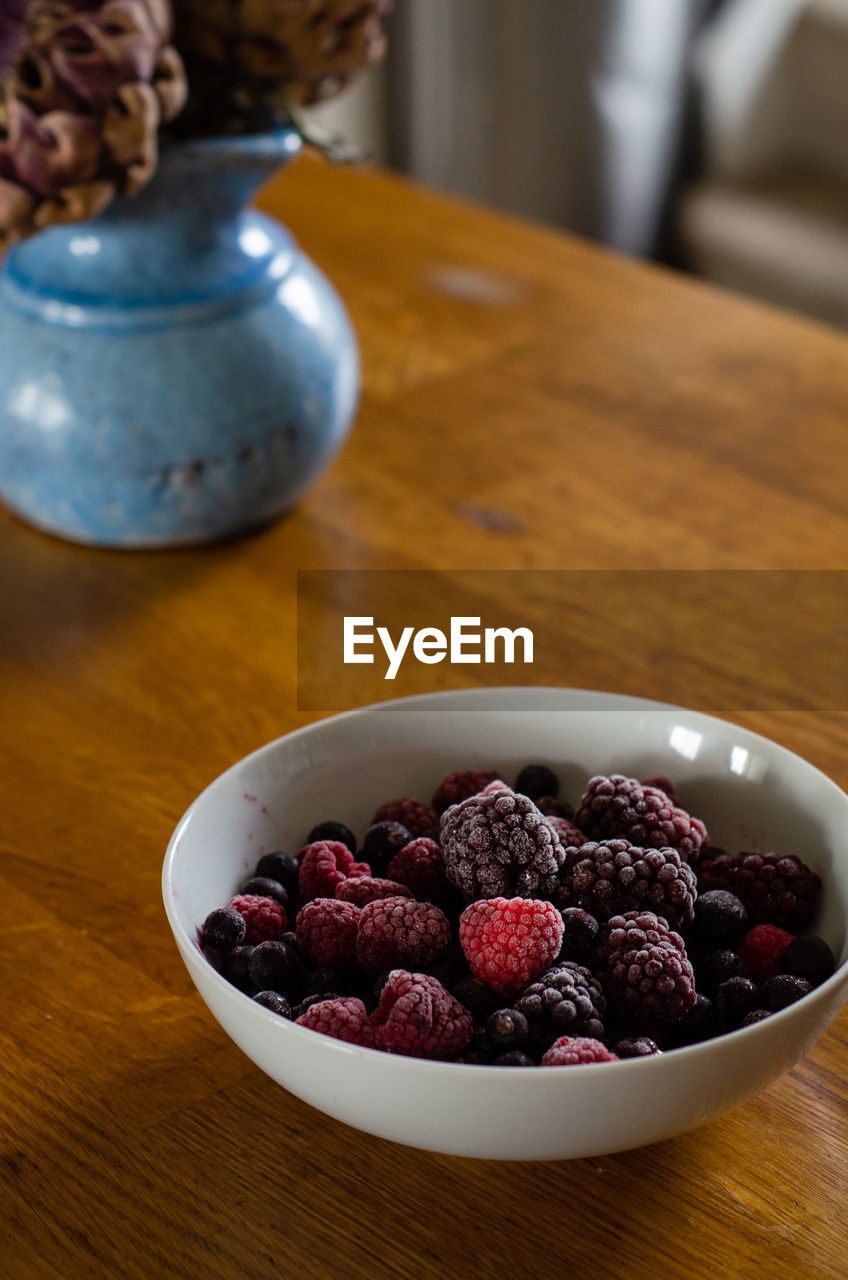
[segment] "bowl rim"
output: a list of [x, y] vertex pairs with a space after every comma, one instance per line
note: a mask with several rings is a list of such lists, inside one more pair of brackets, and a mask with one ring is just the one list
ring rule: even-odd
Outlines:
[[[278, 1028], [277, 1034], [308, 1038], [304, 1043], [317, 1044], [315, 1037], [320, 1037], [328, 1053], [379, 1061], [385, 1066], [390, 1059], [403, 1072], [448, 1078], [461, 1069], [463, 1078], [493, 1079], [492, 1065], [462, 1063], [412, 1057], [346, 1042], [280, 1017], [240, 992], [209, 963], [178, 918], [173, 903], [172, 873], [183, 831], [206, 796], [236, 771], [295, 736], [303, 738], [331, 724], [421, 704], [449, 706], [471, 696], [474, 701], [493, 696], [512, 698], [552, 695], [614, 703], [608, 710], [678, 712], [708, 723], [740, 731], [753, 741], [812, 772], [848, 806], [848, 793], [818, 767], [773, 739], [726, 719], [677, 704], [606, 691], [560, 686], [510, 686], [473, 686], [394, 698], [323, 716], [272, 739], [231, 764], [202, 789], [181, 816], [169, 840], [164, 859], [161, 880], [163, 902], [170, 927], [190, 976], [195, 966], [203, 966], [203, 972], [227, 999], [235, 1000], [244, 1013], [251, 1006], [255, 1015]], [[750, 1045], [756, 1036], [771, 1037], [776, 1022], [788, 1022], [801, 1003], [809, 1010], [812, 1002], [823, 1003], [848, 979], [848, 956], [832, 975], [800, 1000], [750, 1026], [730, 1031], [700, 1042], [651, 1055], [598, 1063], [579, 1064], [583, 1072], [619, 1071], [624, 1067], [632, 1073], [654, 1063], [653, 1070], [673, 1070], [667, 1063], [683, 1063], [697, 1053], [705, 1059], [729, 1052], [742, 1034]], [[519, 1073], [532, 1080], [542, 1071], [542, 1079], [561, 1068], [540, 1066], [531, 1072], [520, 1066], [499, 1066], [496, 1078]], [[592, 711], [604, 708], [578, 705], [546, 708], [551, 711]], [[506, 705], [495, 710], [509, 711]]]

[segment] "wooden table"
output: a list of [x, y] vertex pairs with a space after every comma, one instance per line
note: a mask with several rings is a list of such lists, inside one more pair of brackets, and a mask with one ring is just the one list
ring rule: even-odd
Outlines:
[[[549, 232], [463, 206], [376, 174], [331, 170], [304, 159], [264, 196], [336, 283], [352, 311], [364, 357], [364, 397], [356, 429], [342, 455], [294, 515], [262, 534], [221, 547], [170, 553], [113, 553], [81, 549], [41, 536], [3, 514], [0, 547], [2, 726], [2, 1108], [0, 1112], [0, 1267], [13, 1280], [47, 1277], [409, 1277], [667, 1276], [832, 1278], [847, 1275], [848, 1014], [843, 1014], [805, 1060], [765, 1093], [703, 1129], [648, 1149], [570, 1163], [514, 1165], [439, 1157], [369, 1138], [332, 1121], [276, 1088], [225, 1038], [191, 987], [167, 929], [158, 887], [163, 852], [174, 823], [198, 790], [240, 755], [318, 714], [297, 702], [295, 647], [297, 570], [428, 570], [579, 571], [534, 575], [525, 608], [542, 629], [565, 600], [585, 610], [569, 644], [543, 653], [540, 674], [561, 683], [651, 693], [719, 709], [794, 748], [848, 787], [848, 717], [840, 683], [845, 633], [832, 609], [835, 575], [806, 578], [824, 610], [815, 627], [796, 605], [749, 633], [726, 630], [729, 570], [845, 571], [848, 554], [848, 341], [836, 334]], [[606, 570], [665, 571], [658, 584], [696, 583], [700, 603], [679, 615], [672, 663], [644, 609], [633, 608], [613, 644], [591, 622], [592, 583]], [[502, 605], [502, 572], [471, 582], [486, 613]], [[463, 685], [470, 668], [440, 666], [419, 687]], [[795, 637], [772, 659], [773, 630]]]

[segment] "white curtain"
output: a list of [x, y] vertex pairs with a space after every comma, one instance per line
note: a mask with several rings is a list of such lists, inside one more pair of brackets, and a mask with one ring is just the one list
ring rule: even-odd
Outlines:
[[393, 25], [390, 67], [390, 159], [427, 183], [592, 236], [626, 252], [646, 255], [654, 248], [677, 158], [688, 77], [688, 58], [694, 34], [716, 0], [399, 0]]

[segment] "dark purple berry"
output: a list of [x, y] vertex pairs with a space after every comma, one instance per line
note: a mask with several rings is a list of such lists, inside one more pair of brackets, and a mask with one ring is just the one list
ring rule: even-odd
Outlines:
[[530, 764], [522, 768], [516, 779], [514, 790], [535, 802], [542, 797], [557, 798], [559, 790], [559, 780], [556, 774], [547, 766]]
[[726, 1029], [732, 1029], [740, 1026], [745, 1016], [763, 1003], [754, 982], [744, 977], [733, 977], [720, 984], [716, 998], [716, 1007], [721, 1024]]
[[499, 995], [478, 978], [469, 977], [461, 979], [450, 988], [450, 992], [454, 999], [466, 1008], [474, 1020], [475, 1025], [486, 1021], [490, 1013], [494, 1013], [499, 1006], [503, 997]]
[[274, 990], [291, 998], [301, 995], [305, 982], [306, 974], [303, 962], [298, 952], [283, 940], [269, 940], [256, 945], [249, 959], [248, 969], [251, 980], [261, 990]]
[[318, 993], [305, 996], [302, 1000], [292, 1007], [291, 1014], [292, 1021], [295, 1021], [313, 1005], [323, 1001], [336, 998], [340, 998], [338, 992], [329, 992], [327, 993]]
[[296, 894], [298, 888], [299, 866], [297, 861], [292, 855], [277, 851], [262, 855], [257, 864], [253, 875], [260, 877], [267, 878], [282, 884], [290, 895]]
[[367, 831], [362, 844], [361, 857], [371, 866], [373, 875], [378, 877], [384, 874], [390, 861], [399, 850], [412, 841], [413, 837], [407, 828], [396, 822], [388, 821], [374, 824]]
[[242, 915], [233, 908], [221, 908], [212, 911], [205, 919], [201, 932], [201, 939], [203, 946], [222, 952], [230, 953], [243, 942], [246, 930], [246, 924]]
[[332, 841], [339, 842], [347, 846], [351, 853], [355, 855], [357, 851], [357, 840], [355, 834], [344, 824], [330, 819], [319, 823], [309, 832], [305, 844], [310, 844], [320, 841]]
[[289, 896], [288, 892], [282, 883], [267, 877], [254, 876], [243, 884], [240, 890], [241, 894], [272, 898], [285, 909], [289, 906]]
[[621, 1059], [659, 1055], [662, 1051], [653, 1039], [645, 1036], [640, 1037], [628, 1037], [621, 1040], [615, 1045], [613, 1052]]
[[733, 977], [750, 977], [749, 971], [743, 960], [730, 949], [722, 948], [709, 952], [700, 959], [697, 966], [698, 987], [713, 998], [722, 983]]
[[814, 987], [819, 985], [832, 975], [836, 966], [834, 954], [828, 943], [821, 937], [810, 935], [797, 937], [791, 942], [782, 955], [781, 964], [783, 973], [805, 978]]
[[742, 1024], [743, 1027], [754, 1025], [772, 1016], [772, 1011], [765, 1009], [756, 1009], [745, 1015]]
[[771, 1011], [778, 1011], [794, 1003], [812, 990], [811, 983], [804, 978], [788, 974], [780, 974], [769, 978], [762, 983], [759, 994], [759, 1005]]
[[694, 904], [693, 936], [704, 948], [733, 948], [746, 932], [748, 925], [748, 913], [742, 901], [728, 890], [716, 889], [700, 894]]
[[692, 1044], [700, 1043], [717, 1035], [720, 1029], [717, 1015], [713, 1001], [703, 993], [697, 993], [695, 1003], [690, 1011], [669, 1029], [672, 1047], [681, 1047]]
[[510, 1066], [531, 1067], [536, 1065], [535, 1061], [526, 1053], [519, 1049], [511, 1049], [503, 1052], [493, 1059], [492, 1065], [497, 1066]]
[[255, 985], [250, 978], [249, 969], [250, 958], [255, 948], [251, 945], [239, 946], [225, 958], [221, 970], [222, 975], [233, 985], [243, 992], [252, 993], [255, 989]]
[[276, 991], [270, 990], [264, 990], [256, 994], [253, 998], [255, 1002], [284, 1018], [291, 1019], [291, 1009], [288, 1000], [282, 995]]
[[527, 1044], [529, 1033], [527, 1018], [517, 1010], [510, 1007], [494, 1011], [486, 1021], [486, 1034], [489, 1042], [494, 1050], [502, 1051], [521, 1047]]
[[564, 926], [563, 937], [559, 959], [575, 959], [589, 953], [597, 941], [599, 926], [597, 919], [588, 912], [579, 908], [566, 908], [561, 912]]

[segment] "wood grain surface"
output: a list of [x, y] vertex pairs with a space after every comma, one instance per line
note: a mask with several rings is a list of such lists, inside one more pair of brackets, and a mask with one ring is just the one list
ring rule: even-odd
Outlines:
[[[297, 701], [297, 570], [479, 571], [472, 585], [484, 611], [502, 606], [503, 573], [533, 570], [532, 615], [540, 622], [584, 608], [581, 640], [545, 653], [546, 680], [636, 692], [669, 689], [678, 701], [715, 707], [797, 751], [848, 787], [848, 716], [844, 694], [845, 613], [772, 603], [766, 622], [724, 628], [730, 571], [845, 571], [848, 567], [848, 341], [838, 334], [558, 235], [447, 200], [377, 173], [337, 171], [303, 159], [263, 195], [341, 290], [363, 347], [364, 393], [357, 426], [341, 456], [295, 513], [264, 533], [225, 546], [166, 553], [114, 553], [67, 546], [0, 514], [1, 937], [0, 1271], [14, 1280], [78, 1277], [335, 1280], [339, 1277], [737, 1277], [741, 1280], [843, 1280], [848, 1272], [848, 1014], [844, 1013], [796, 1069], [754, 1100], [702, 1129], [648, 1149], [577, 1162], [510, 1164], [434, 1156], [357, 1133], [289, 1096], [253, 1067], [217, 1027], [191, 986], [168, 932], [158, 886], [171, 828], [197, 792], [233, 760], [317, 714]], [[620, 644], [591, 638], [593, 579], [606, 571], [697, 571], [698, 603], [677, 617], [674, 652], [656, 646], [651, 600], [630, 610]], [[464, 668], [433, 667], [432, 688], [466, 684]], [[563, 591], [564, 571], [588, 570], [582, 595]], [[782, 627], [791, 641], [777, 649], [769, 638]], [[820, 576], [806, 579], [817, 607]]]

